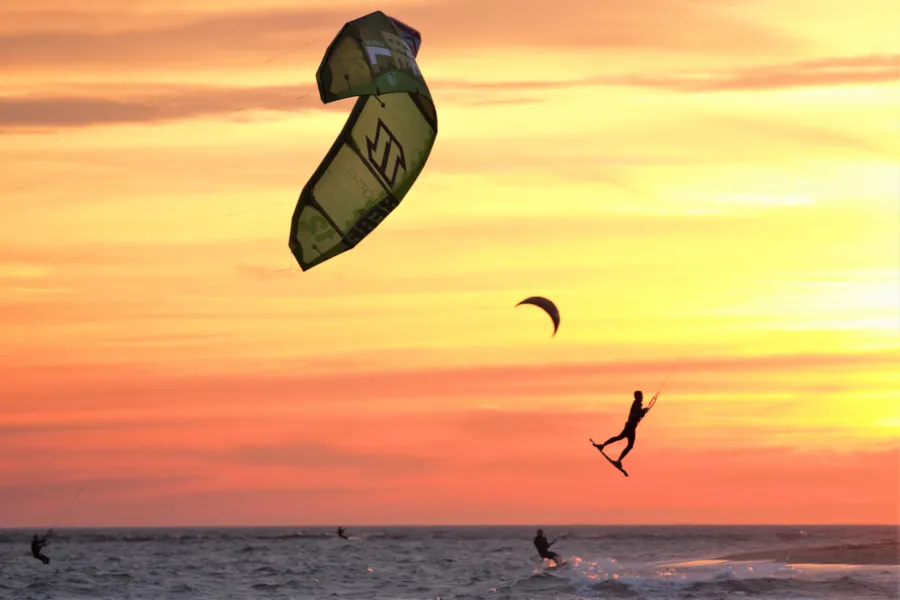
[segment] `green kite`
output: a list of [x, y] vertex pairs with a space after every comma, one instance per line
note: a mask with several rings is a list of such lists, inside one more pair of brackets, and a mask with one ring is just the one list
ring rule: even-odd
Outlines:
[[437, 136], [437, 113], [432, 99], [416, 60], [422, 36], [414, 29], [377, 11], [344, 25], [326, 51], [317, 73], [320, 98], [324, 104], [350, 97], [358, 97], [346, 124], [326, 156], [302, 191], [292, 218], [289, 246], [302, 270], [307, 270], [356, 246], [396, 208], [412, 186], [425, 165]]

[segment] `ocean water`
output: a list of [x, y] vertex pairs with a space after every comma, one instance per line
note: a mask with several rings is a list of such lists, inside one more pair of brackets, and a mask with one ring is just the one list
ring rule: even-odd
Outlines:
[[[897, 566], [807, 565], [785, 564], [784, 560], [806, 548], [827, 547], [831, 562], [841, 559], [842, 554], [884, 548], [896, 563], [897, 527], [817, 527], [543, 526], [549, 539], [566, 534], [554, 547], [568, 562], [554, 569], [538, 559], [531, 540], [537, 527], [416, 527], [348, 528], [349, 541], [336, 538], [333, 528], [287, 528], [58, 530], [44, 551], [52, 561], [46, 566], [29, 556], [30, 531], [0, 531], [0, 597], [18, 600], [227, 599], [431, 600], [630, 599], [807, 599], [884, 600], [900, 598], [900, 573]], [[784, 557], [778, 561], [701, 562], [737, 553], [765, 551]]]

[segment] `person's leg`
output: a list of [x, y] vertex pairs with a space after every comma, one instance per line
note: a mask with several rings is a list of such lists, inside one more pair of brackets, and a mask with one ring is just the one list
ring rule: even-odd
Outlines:
[[628, 443], [620, 455], [618, 462], [621, 462], [634, 446], [635, 440], [636, 430], [633, 430], [625, 432], [623, 437], [627, 437]]
[[601, 449], [608, 445], [614, 443], [627, 437], [624, 430], [622, 433], [609, 439], [598, 447]]

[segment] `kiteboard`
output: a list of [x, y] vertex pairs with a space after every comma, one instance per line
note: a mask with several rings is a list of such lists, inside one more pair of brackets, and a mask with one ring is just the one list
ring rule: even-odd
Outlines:
[[563, 566], [567, 564], [567, 560], [562, 558], [561, 558], [559, 562], [555, 561], [551, 559], [541, 559], [547, 561], [545, 569], [555, 569]]
[[616, 462], [609, 458], [602, 449], [598, 448], [595, 444], [592, 439], [589, 438], [592, 444], [606, 459], [613, 466], [621, 472], [627, 477], [629, 476], [627, 472], [623, 468], [616, 464]]

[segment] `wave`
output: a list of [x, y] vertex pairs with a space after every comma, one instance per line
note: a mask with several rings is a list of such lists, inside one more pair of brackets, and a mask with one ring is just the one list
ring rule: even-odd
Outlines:
[[378, 540], [399, 540], [414, 539], [413, 537], [406, 534], [398, 533], [374, 533], [363, 536], [367, 539]]
[[863, 581], [852, 574], [817, 580], [792, 577], [781, 578], [765, 577], [746, 579], [728, 579], [717, 581], [705, 581], [693, 582], [685, 588], [688, 592], [714, 595], [718, 592], [725, 592], [729, 598], [733, 594], [762, 595], [774, 595], [779, 593], [808, 594], [820, 597], [829, 594], [848, 594], [848, 597], [859, 597], [863, 592], [889, 595], [894, 590], [892, 586]]
[[779, 532], [775, 532], [776, 537], [782, 540], [787, 541], [792, 541], [805, 538], [810, 534], [805, 530], [801, 529], [796, 531]]
[[813, 547], [794, 547], [762, 550], [728, 555], [719, 560], [736, 561], [761, 560], [780, 561], [790, 564], [836, 564], [859, 565], [900, 565], [900, 542], [894, 541], [865, 544], [848, 544]]
[[573, 556], [567, 565], [551, 569], [537, 568], [529, 575], [504, 586], [492, 587], [490, 598], [497, 592], [514, 597], [536, 595], [579, 595], [594, 597], [599, 593], [603, 598], [638, 598], [650, 596], [670, 596], [673, 592], [681, 597], [712, 597], [800, 595], [822, 596], [837, 593], [851, 598], [873, 593], [888, 598], [896, 591], [894, 578], [880, 582], [833, 570], [824, 576], [816, 573], [810, 574], [789, 565], [766, 563], [735, 565], [712, 561], [695, 561], [692, 566], [676, 568], [650, 564], [623, 566], [613, 559], [585, 560]]
[[304, 533], [290, 533], [267, 536], [253, 536], [252, 539], [261, 540], [279, 540], [302, 539], [319, 539], [336, 538], [336, 535], [328, 533]]

